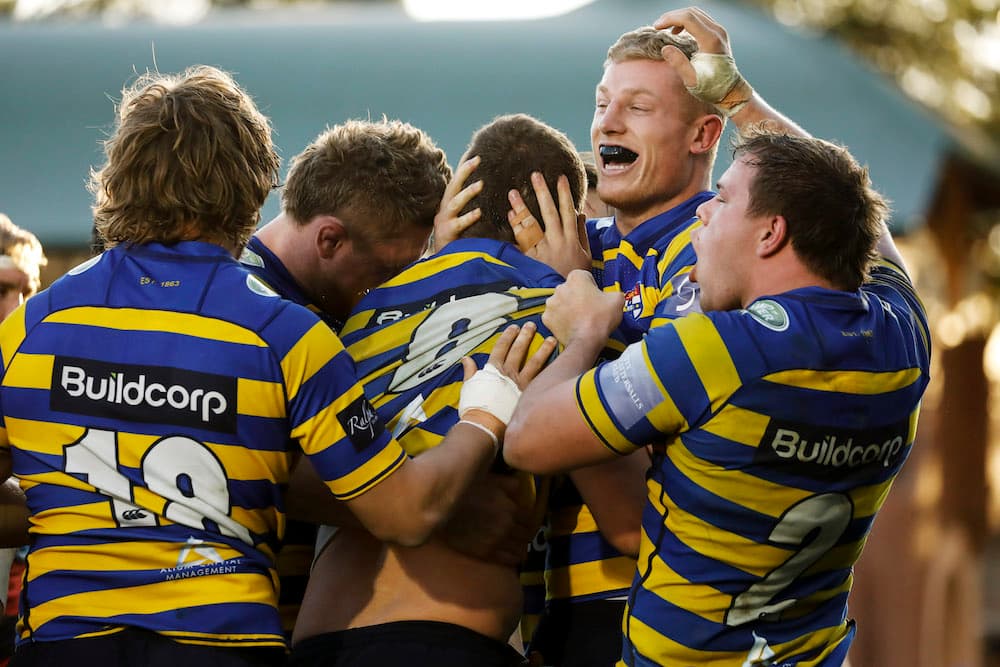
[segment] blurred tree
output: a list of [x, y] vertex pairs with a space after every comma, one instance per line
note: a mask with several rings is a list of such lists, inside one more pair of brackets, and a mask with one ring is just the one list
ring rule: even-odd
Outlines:
[[957, 126], [982, 128], [996, 141], [1000, 133], [1000, 0], [815, 0], [750, 0], [755, 4], [771, 11], [778, 21], [793, 26], [803, 26], [832, 34], [846, 43], [881, 70], [893, 76], [907, 93]]

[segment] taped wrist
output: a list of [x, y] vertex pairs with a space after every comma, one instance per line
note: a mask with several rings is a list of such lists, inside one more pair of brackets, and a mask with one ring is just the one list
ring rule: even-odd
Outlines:
[[520, 390], [514, 381], [502, 373], [492, 364], [488, 362], [483, 369], [479, 370], [468, 380], [464, 382], [460, 393], [459, 410], [459, 417], [462, 418], [469, 409], [477, 409], [487, 412], [502, 422], [505, 426], [509, 423], [521, 394]]
[[701, 101], [711, 104], [721, 113], [728, 118], [737, 113], [751, 100], [753, 89], [740, 74], [731, 55], [696, 52], [691, 58], [691, 63], [696, 73], [696, 84], [686, 88], [690, 93]]
[[465, 424], [474, 427], [488, 435], [490, 437], [493, 448], [494, 457], [496, 456], [500, 448], [500, 444], [498, 436], [486, 426], [474, 421], [465, 419], [461, 419], [456, 423], [461, 424]]

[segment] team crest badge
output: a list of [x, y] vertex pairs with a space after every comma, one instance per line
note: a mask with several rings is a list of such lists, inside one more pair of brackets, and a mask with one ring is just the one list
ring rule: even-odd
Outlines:
[[264, 268], [264, 261], [261, 256], [248, 248], [244, 248], [239, 259], [240, 262], [246, 265], [254, 266]]
[[773, 300], [765, 299], [756, 301], [749, 306], [746, 310], [754, 319], [764, 326], [774, 331], [780, 332], [786, 330], [789, 325], [789, 318], [787, 312], [781, 304]]
[[624, 294], [625, 299], [624, 312], [629, 313], [636, 319], [640, 319], [643, 308], [640, 285], [636, 284], [633, 288]]
[[253, 292], [259, 295], [267, 297], [278, 297], [277, 293], [253, 274], [248, 274], [246, 280], [247, 287]]

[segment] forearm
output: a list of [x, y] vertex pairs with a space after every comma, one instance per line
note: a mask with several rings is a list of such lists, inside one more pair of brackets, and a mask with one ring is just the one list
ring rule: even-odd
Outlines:
[[796, 136], [807, 137], [811, 135], [795, 122], [772, 107], [755, 91], [751, 91], [749, 100], [743, 108], [730, 117], [738, 130], [742, 131], [752, 126], [758, 126], [771, 132], [781, 133]]
[[623, 554], [634, 557], [638, 555], [641, 529], [642, 513], [647, 502], [645, 475], [649, 467], [649, 461], [644, 449], [631, 454], [599, 465], [581, 468], [570, 472], [570, 477], [593, 516], [601, 533], [608, 542]]
[[402, 466], [369, 491], [346, 502], [365, 528], [379, 539], [407, 546], [420, 546], [448, 519], [457, 501], [476, 477], [488, 469], [495, 457], [495, 450], [492, 440], [486, 433], [471, 425], [458, 423], [449, 432], [440, 444], [417, 457], [406, 460]]
[[301, 456], [293, 469], [286, 496], [285, 509], [288, 518], [311, 523], [331, 525], [341, 527], [362, 527], [358, 519], [347, 507], [344, 503], [336, 499], [305, 456]]

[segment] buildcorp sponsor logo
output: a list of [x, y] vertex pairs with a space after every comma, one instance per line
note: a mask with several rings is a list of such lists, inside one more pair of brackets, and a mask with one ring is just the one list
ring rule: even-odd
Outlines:
[[118, 364], [66, 357], [57, 357], [54, 364], [49, 406], [55, 410], [130, 421], [179, 425], [224, 432], [234, 432], [236, 424], [236, 378], [168, 367]]
[[873, 473], [880, 469], [895, 469], [901, 464], [907, 450], [908, 421], [868, 430], [858, 431], [791, 423], [773, 420], [765, 432], [754, 459], [759, 462], [782, 463], [794, 466], [797, 473], [815, 477], [866, 472]]

